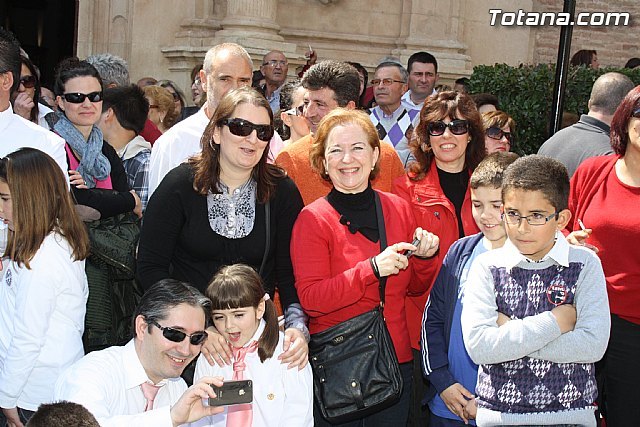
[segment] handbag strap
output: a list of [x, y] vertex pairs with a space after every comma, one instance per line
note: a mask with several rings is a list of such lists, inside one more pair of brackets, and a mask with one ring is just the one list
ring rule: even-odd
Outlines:
[[271, 238], [270, 233], [270, 203], [271, 202], [267, 201], [264, 206], [265, 206], [265, 222], [266, 240], [265, 249], [259, 272], [258, 272], [261, 277], [264, 277], [263, 274], [264, 269], [267, 259], [270, 248], [270, 242]]
[[[387, 241], [385, 225], [380, 198], [378, 192], [374, 190], [374, 198], [377, 221], [379, 236], [381, 252], [385, 250], [387, 246]], [[380, 277], [379, 281], [380, 303], [380, 310], [383, 311], [385, 302], [385, 292], [387, 277]]]

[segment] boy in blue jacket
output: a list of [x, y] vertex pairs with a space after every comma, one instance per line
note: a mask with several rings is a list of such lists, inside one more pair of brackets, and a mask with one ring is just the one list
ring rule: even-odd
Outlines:
[[463, 342], [461, 326], [462, 297], [470, 266], [478, 255], [489, 250], [502, 247], [506, 239], [506, 232], [501, 219], [501, 211], [502, 201], [501, 192], [503, 171], [518, 158], [517, 154], [500, 152], [486, 157], [474, 171], [470, 179], [473, 218], [481, 231], [481, 233], [458, 240], [448, 251], [425, 308], [422, 324], [421, 341], [423, 371], [430, 381], [431, 387], [426, 397], [431, 412], [430, 427], [474, 425], [475, 411], [474, 391], [477, 379], [478, 367], [468, 355]]

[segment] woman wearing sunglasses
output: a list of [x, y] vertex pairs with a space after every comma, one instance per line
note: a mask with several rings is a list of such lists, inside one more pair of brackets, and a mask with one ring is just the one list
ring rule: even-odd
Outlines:
[[300, 80], [285, 83], [282, 88], [280, 93], [280, 113], [281, 125], [278, 132], [283, 139], [284, 145], [297, 140], [309, 134], [310, 130], [307, 121], [303, 116], [304, 96], [305, 90], [301, 85]]
[[76, 213], [66, 183], [66, 178], [52, 158], [36, 149], [23, 148], [0, 159], [0, 217], [8, 225], [10, 232], [6, 254], [9, 258], [0, 287], [0, 405], [0, 426], [5, 426], [2, 413], [11, 426], [23, 426], [40, 404], [53, 401], [55, 381], [64, 370], [84, 355], [82, 337], [88, 292], [84, 261], [89, 253], [89, 242], [86, 230]]
[[[222, 266], [237, 263], [245, 263], [260, 272], [268, 291], [272, 296], [277, 285], [285, 310], [286, 326], [295, 325], [306, 331], [295, 288], [289, 248], [292, 227], [303, 205], [299, 190], [280, 168], [267, 163], [269, 141], [274, 133], [272, 112], [265, 98], [252, 88], [242, 88], [230, 92], [221, 100], [202, 136], [202, 152], [171, 171], [160, 184], [149, 200], [141, 233], [138, 257], [138, 275], [143, 287], [147, 288], [159, 280], [169, 277], [191, 283], [203, 292], [212, 277]], [[230, 364], [232, 352], [222, 337], [212, 330], [210, 339], [206, 342], [203, 353], [212, 365], [214, 360], [220, 365]], [[299, 339], [292, 352], [286, 352], [283, 361], [306, 362], [307, 349], [302, 333], [294, 329], [286, 329], [287, 343]]]
[[87, 215], [84, 219], [100, 219], [131, 211], [141, 217], [142, 211], [141, 201], [137, 194], [129, 188], [125, 171], [121, 161], [115, 150], [104, 140], [102, 132], [96, 125], [101, 118], [102, 110], [103, 83], [95, 67], [85, 61], [81, 61], [76, 58], [69, 58], [60, 63], [57, 70], [54, 86], [54, 91], [59, 109], [54, 115], [48, 115], [47, 120], [51, 129], [65, 139], [71, 188], [77, 204], [90, 207], [81, 211]]
[[[480, 232], [471, 215], [471, 203], [468, 182], [472, 171], [485, 156], [484, 135], [480, 116], [472, 99], [467, 94], [451, 91], [446, 91], [427, 98], [420, 113], [420, 123], [415, 131], [416, 136], [409, 144], [416, 159], [406, 176], [398, 178], [394, 183], [393, 192], [399, 195], [410, 203], [418, 225], [440, 237], [437, 265], [441, 265], [450, 246], [459, 238]], [[419, 348], [421, 321], [428, 294], [408, 298], [406, 303], [409, 332], [414, 353], [414, 410], [418, 410], [425, 391], [420, 365], [421, 356]], [[434, 270], [430, 283], [437, 277], [438, 269]]]
[[155, 85], [144, 86], [143, 90], [146, 98], [149, 104], [149, 109], [147, 119], [154, 123], [160, 132], [164, 133], [175, 123], [178, 116], [173, 97], [170, 91], [163, 87]]
[[42, 126], [48, 129], [44, 116], [53, 111], [39, 102], [41, 88], [37, 70], [35, 66], [28, 58], [21, 56], [21, 64], [20, 83], [17, 90], [13, 95], [12, 102], [14, 112], [27, 120]]
[[513, 144], [513, 135], [515, 131], [515, 122], [507, 113], [500, 111], [493, 111], [482, 114], [482, 121], [485, 134], [485, 144], [487, 155], [499, 151], [506, 152], [511, 151]]

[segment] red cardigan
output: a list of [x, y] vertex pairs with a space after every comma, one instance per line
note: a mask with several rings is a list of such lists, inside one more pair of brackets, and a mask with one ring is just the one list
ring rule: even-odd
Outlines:
[[[303, 208], [294, 226], [291, 241], [291, 256], [299, 299], [305, 311], [310, 316], [309, 325], [311, 335], [377, 307], [379, 301], [378, 281], [370, 265], [369, 258], [381, 253], [380, 244], [371, 242], [360, 233], [352, 234], [347, 227], [339, 223], [340, 215], [323, 197]], [[411, 361], [412, 355], [406, 321], [405, 300], [408, 292], [416, 294], [424, 293], [428, 286], [427, 279], [432, 275], [436, 265], [433, 259], [426, 260], [412, 257], [406, 270], [388, 277], [386, 291], [385, 319], [400, 363]], [[400, 242], [411, 242], [416, 226], [410, 207], [405, 201], [390, 193], [378, 192], [383, 210], [388, 245]]]
[[[429, 290], [436, 278], [445, 256], [450, 247], [459, 237], [458, 221], [456, 215], [454, 206], [445, 195], [440, 185], [435, 161], [432, 161], [429, 171], [424, 178], [418, 181], [413, 181], [406, 175], [395, 180], [392, 191], [410, 203], [417, 225], [437, 235], [440, 241], [439, 251], [435, 257], [436, 267], [432, 272], [432, 276], [426, 278]], [[417, 296], [409, 297], [406, 306], [409, 330], [412, 348], [420, 351], [420, 335], [423, 314], [429, 292]], [[468, 186], [461, 212], [464, 235], [468, 236], [480, 232], [472, 216], [471, 208], [470, 191]]]
[[640, 187], [632, 187], [621, 182], [615, 171], [615, 164], [621, 157], [614, 155], [589, 158], [578, 167], [572, 178], [569, 205], [572, 215], [572, 222], [566, 227], [571, 231], [580, 229], [577, 219], [581, 219], [587, 227], [593, 230], [587, 242], [596, 246], [599, 250], [598, 255], [601, 261], [607, 283], [610, 311], [633, 323], [640, 324], [640, 259], [637, 245], [640, 240], [640, 215], [637, 209], [640, 198]]

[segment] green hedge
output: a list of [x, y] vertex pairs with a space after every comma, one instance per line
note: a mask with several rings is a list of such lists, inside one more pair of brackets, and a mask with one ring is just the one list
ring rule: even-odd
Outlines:
[[[551, 111], [555, 73], [555, 64], [523, 65], [514, 68], [503, 63], [492, 66], [475, 66], [470, 81], [470, 93], [489, 92], [499, 97], [501, 109], [511, 115], [516, 123], [516, 142], [514, 150], [520, 154], [536, 153], [539, 147], [548, 137], [548, 129]], [[601, 75], [607, 72], [615, 71], [629, 76], [636, 85], [640, 84], [640, 69], [617, 69], [611, 68], [594, 70], [583, 67], [571, 67], [566, 87], [566, 94], [564, 100], [564, 111], [579, 115], [588, 112], [588, 100], [593, 83]]]

